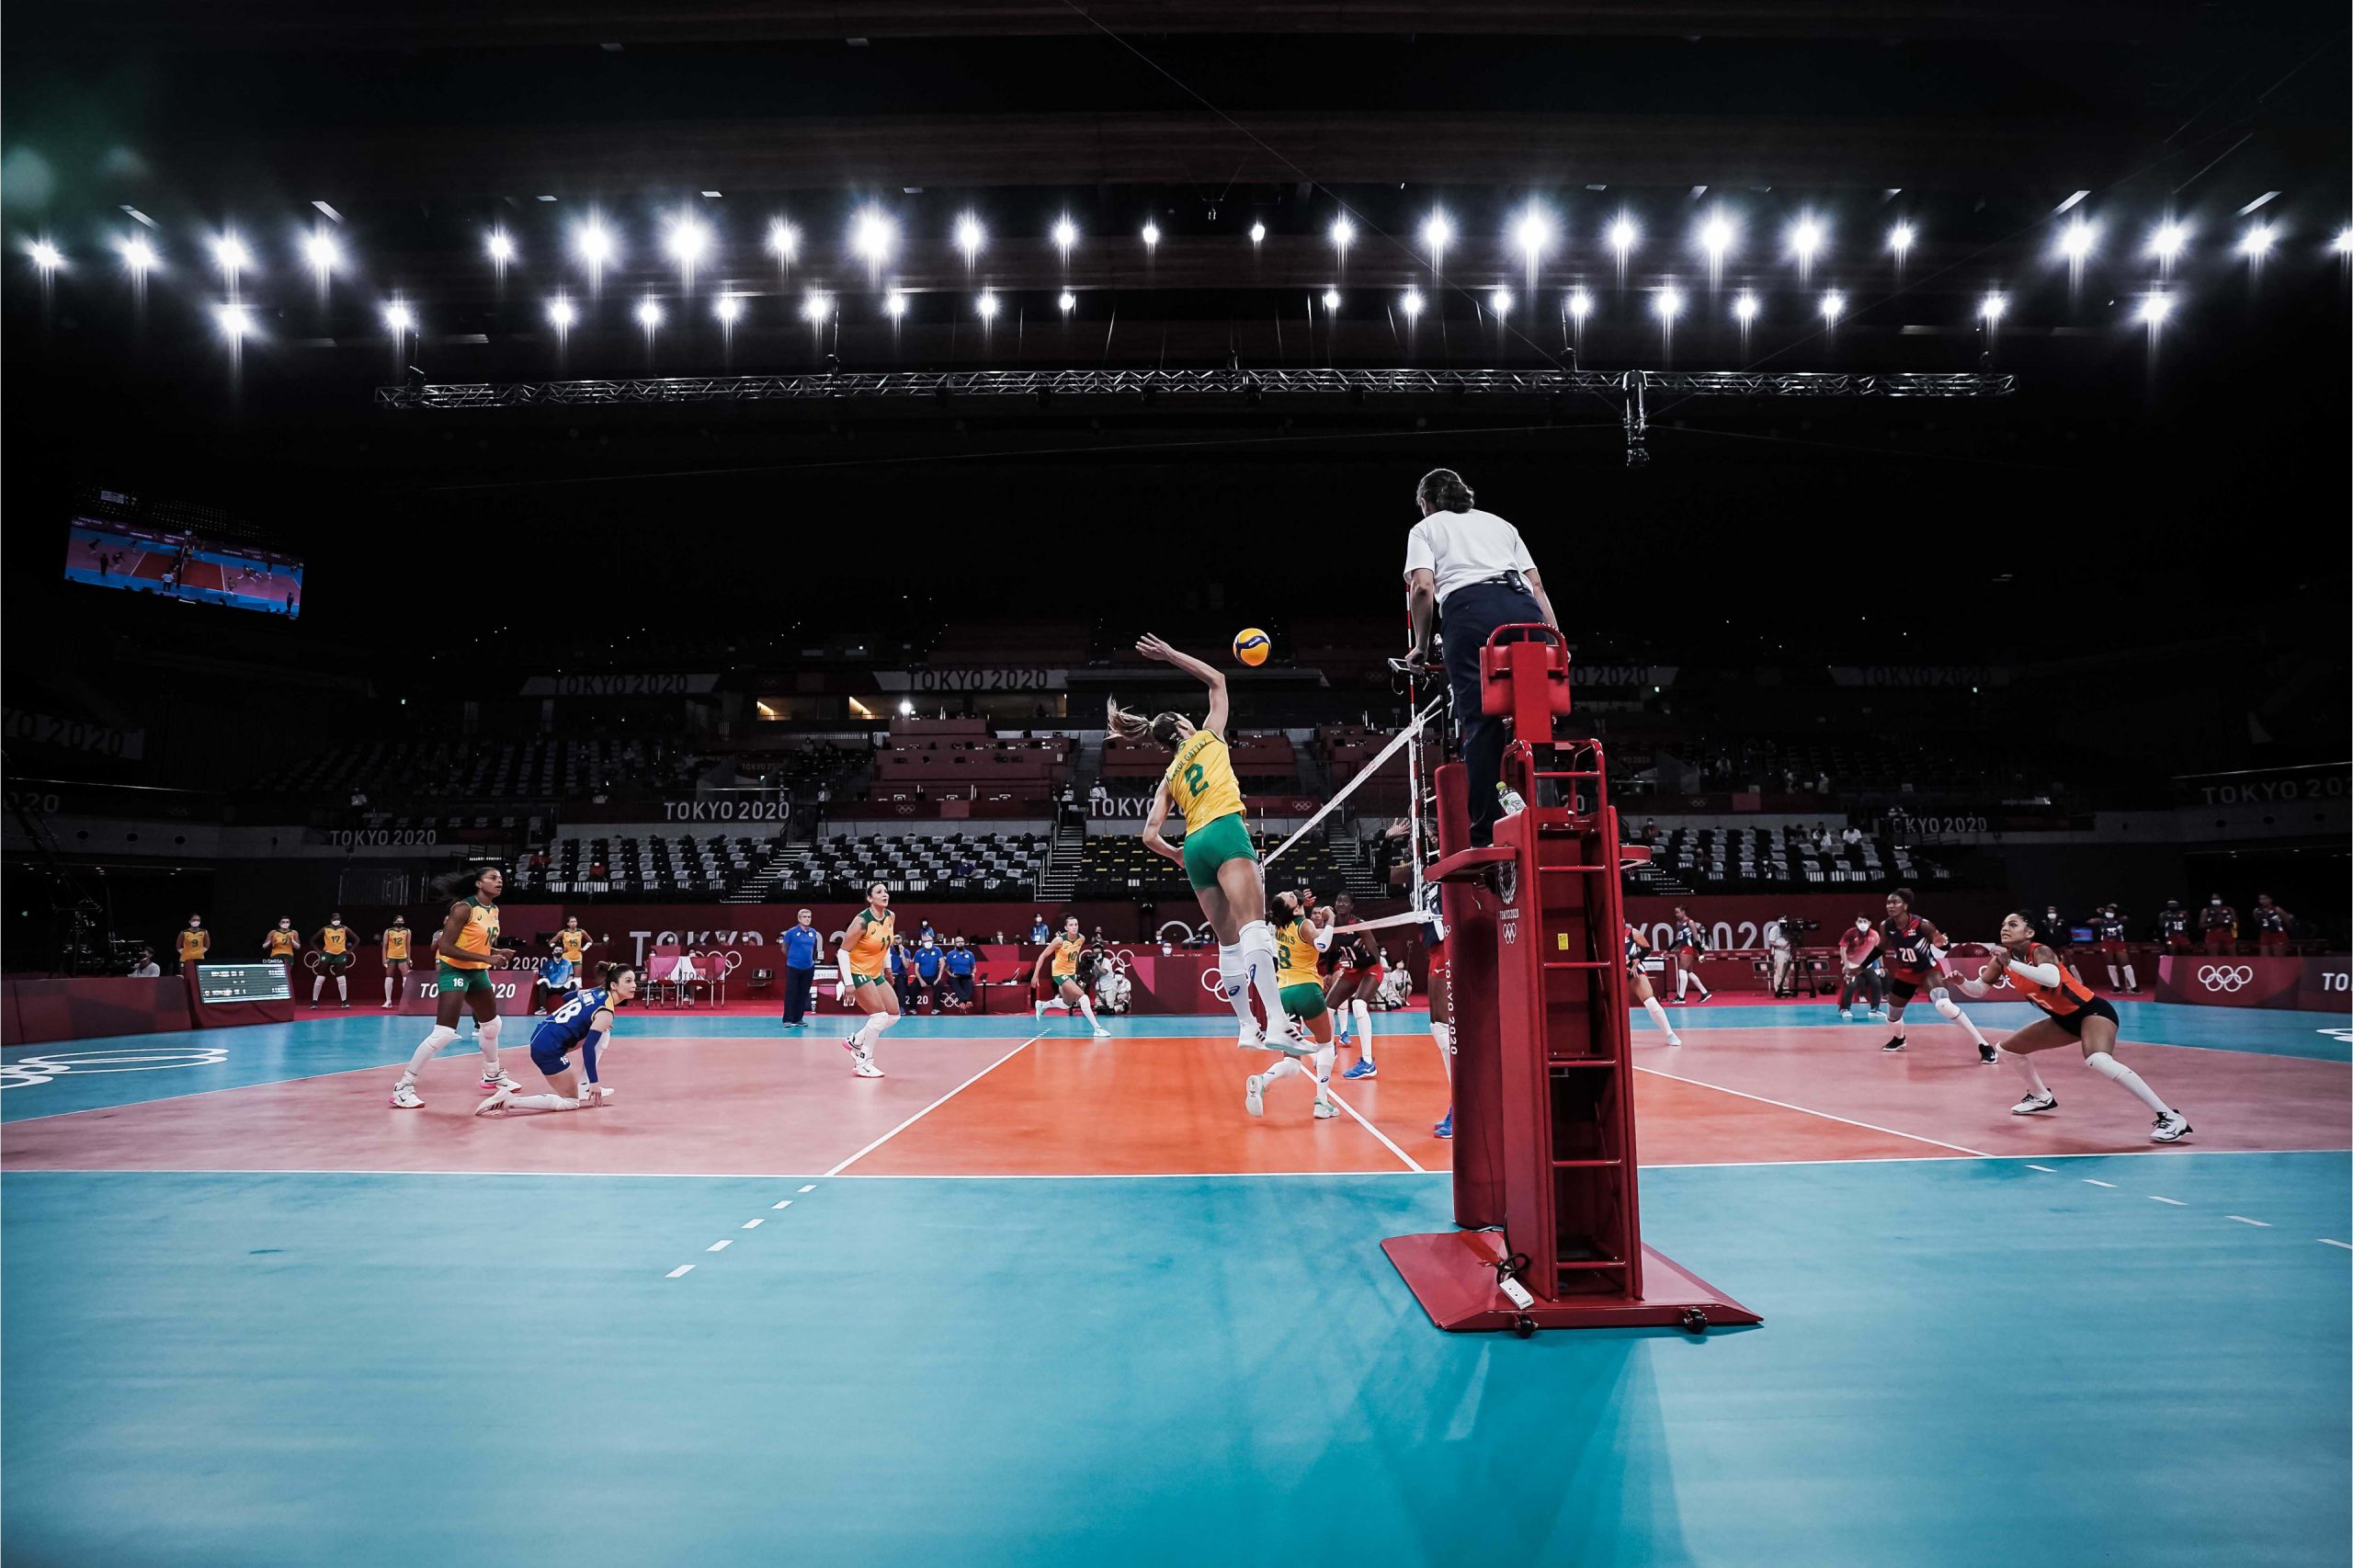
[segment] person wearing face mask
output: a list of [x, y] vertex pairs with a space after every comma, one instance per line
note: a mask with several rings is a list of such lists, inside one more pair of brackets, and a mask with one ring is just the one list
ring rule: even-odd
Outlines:
[[333, 914], [325, 926], [311, 937], [312, 949], [320, 956], [321, 963], [314, 972], [312, 1005], [314, 1009], [320, 1006], [323, 989], [329, 975], [335, 980], [340, 1006], [348, 1009], [348, 977], [356, 949], [354, 934], [342, 921], [339, 914]]
[[823, 952], [823, 937], [814, 930], [813, 912], [805, 908], [798, 911], [796, 925], [785, 933], [782, 944], [784, 959], [785, 994], [783, 1023], [787, 1029], [804, 1029], [811, 1005], [816, 967]]
[[192, 913], [186, 926], [176, 934], [176, 946], [177, 960], [185, 971], [188, 966], [204, 960], [211, 944], [211, 933], [204, 927], [201, 915]]
[[944, 952], [932, 931], [926, 926], [911, 955], [911, 977], [935, 1015], [939, 1011], [944, 996]]
[[2137, 976], [2130, 959], [2126, 939], [2127, 923], [2115, 903], [2109, 903], [2095, 913], [2091, 921], [2101, 957], [2107, 967], [2111, 989], [2135, 994], [2138, 990]]
[[1849, 928], [1841, 933], [1836, 945], [1843, 976], [1837, 1012], [1842, 1021], [1850, 1021], [1853, 1000], [1859, 993], [1863, 995], [1870, 1015], [1882, 1014], [1881, 979], [1878, 960], [1880, 937], [1868, 915], [1859, 915]]
[[2211, 954], [2230, 955], [2235, 952], [2239, 919], [2234, 908], [2225, 903], [2220, 892], [2211, 894], [2200, 918], [2205, 950]]
[[2257, 895], [2253, 916], [2257, 935], [2258, 952], [2265, 956], [2287, 956], [2289, 949], [2289, 926], [2293, 915], [2278, 905], [2268, 893]]
[[293, 982], [292, 966], [301, 949], [302, 937], [295, 928], [290, 917], [282, 915], [277, 925], [265, 933], [264, 958], [277, 960], [287, 970], [290, 996]]
[[951, 938], [943, 959], [952, 1006], [961, 1011], [970, 1011], [974, 1002], [977, 953], [961, 934]]
[[2169, 900], [2157, 918], [2156, 929], [2159, 941], [2168, 951], [2187, 953], [2193, 948], [2190, 915], [2178, 900]]

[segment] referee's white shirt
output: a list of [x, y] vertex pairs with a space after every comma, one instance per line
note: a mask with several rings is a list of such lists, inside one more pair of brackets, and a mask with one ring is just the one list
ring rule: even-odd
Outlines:
[[1434, 574], [1436, 597], [1441, 604], [1455, 589], [1516, 570], [1525, 574], [1537, 569], [1516, 528], [1499, 517], [1478, 509], [1463, 512], [1436, 511], [1422, 519], [1409, 533], [1404, 569], [1407, 578], [1416, 570], [1430, 570]]

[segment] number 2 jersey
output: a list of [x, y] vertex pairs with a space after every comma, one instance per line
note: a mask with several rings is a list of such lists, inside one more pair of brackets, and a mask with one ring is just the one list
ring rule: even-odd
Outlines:
[[1179, 747], [1164, 777], [1163, 784], [1184, 818], [1188, 835], [1222, 817], [1243, 813], [1244, 802], [1226, 744], [1215, 733], [1203, 729], [1195, 731]]

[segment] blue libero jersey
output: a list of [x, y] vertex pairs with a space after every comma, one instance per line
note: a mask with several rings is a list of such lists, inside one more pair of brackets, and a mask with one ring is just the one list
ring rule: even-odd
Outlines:
[[607, 991], [600, 987], [579, 992], [547, 1017], [538, 1027], [533, 1035], [533, 1045], [551, 1043], [567, 1052], [579, 1046], [590, 1031], [590, 1026], [597, 1013], [607, 1006]]

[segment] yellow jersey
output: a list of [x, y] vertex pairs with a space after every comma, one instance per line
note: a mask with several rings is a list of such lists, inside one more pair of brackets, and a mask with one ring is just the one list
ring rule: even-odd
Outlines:
[[469, 971], [486, 970], [490, 967], [490, 955], [496, 947], [500, 934], [496, 907], [483, 903], [477, 898], [471, 897], [458, 905], [466, 911], [465, 922], [457, 935], [455, 946], [469, 956], [466, 960], [454, 960], [442, 956], [440, 961], [457, 969]]
[[339, 956], [345, 952], [349, 941], [350, 933], [348, 926], [328, 926], [320, 932], [322, 950], [330, 956]]
[[567, 927], [557, 934], [563, 959], [568, 962], [578, 963], [588, 939], [586, 932]]
[[894, 915], [887, 914], [877, 921], [869, 908], [858, 912], [849, 926], [846, 945], [848, 965], [852, 974], [873, 979], [885, 973], [888, 952], [895, 935]]
[[177, 934], [177, 950], [180, 962], [199, 961], [209, 950], [210, 936], [209, 931], [184, 929]]
[[1181, 744], [1164, 777], [1163, 784], [1185, 821], [1188, 833], [1225, 816], [1241, 814], [1245, 808], [1224, 741], [1213, 732], [1199, 729]]
[[1050, 945], [1053, 953], [1050, 972], [1054, 979], [1075, 978], [1080, 956], [1086, 949], [1086, 940], [1083, 935], [1075, 937], [1058, 938]]
[[405, 926], [387, 928], [383, 936], [383, 957], [389, 961], [405, 961], [410, 958], [411, 943], [411, 930]]
[[266, 956], [273, 958], [294, 956], [300, 949], [301, 938], [299, 933], [290, 930], [273, 928], [266, 935]]
[[1313, 926], [1308, 919], [1301, 918], [1281, 928], [1277, 934], [1278, 986], [1311, 985], [1321, 988], [1322, 978], [1318, 971], [1319, 950], [1315, 945]]

